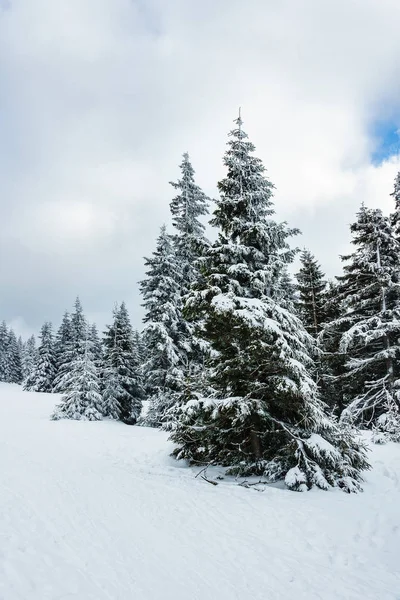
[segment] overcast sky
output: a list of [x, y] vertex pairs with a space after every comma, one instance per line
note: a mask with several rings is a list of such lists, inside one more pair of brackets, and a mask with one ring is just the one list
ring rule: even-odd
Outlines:
[[276, 187], [275, 202], [278, 215], [303, 231], [296, 244], [311, 248], [329, 276], [340, 273], [339, 254], [348, 251], [349, 224], [361, 202], [390, 211], [393, 180], [400, 166], [397, 130], [400, 126], [400, 0], [0, 0], [0, 315], [25, 335], [36, 330], [46, 318], [58, 325], [62, 313], [80, 294], [86, 313], [103, 327], [115, 302], [126, 299], [134, 324], [139, 327], [141, 314], [137, 283], [143, 276], [143, 256], [150, 254], [161, 223], [169, 221], [169, 203], [174, 191], [168, 182], [178, 178], [182, 152], [190, 152], [199, 185], [211, 196], [216, 196], [216, 183], [223, 174], [222, 157], [229, 132], [240, 104], [245, 128]]

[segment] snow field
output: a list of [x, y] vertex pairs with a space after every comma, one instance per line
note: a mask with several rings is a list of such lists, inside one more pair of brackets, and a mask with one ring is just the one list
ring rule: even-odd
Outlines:
[[272, 486], [261, 492], [240, 487], [228, 480], [213, 486], [195, 476], [199, 469], [189, 469], [169, 456], [172, 447], [167, 434], [153, 429], [127, 426], [117, 422], [50, 421], [49, 416], [59, 396], [22, 392], [18, 386], [0, 384], [0, 600], [220, 600], [400, 600], [400, 445], [373, 446], [371, 457], [373, 470], [367, 474], [363, 494], [347, 495], [340, 491], [296, 493]]

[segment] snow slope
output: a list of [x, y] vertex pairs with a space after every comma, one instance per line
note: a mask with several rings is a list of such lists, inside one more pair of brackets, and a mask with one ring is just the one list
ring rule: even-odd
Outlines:
[[373, 471], [367, 474], [364, 494], [347, 495], [339, 491], [296, 493], [271, 486], [262, 493], [223, 482], [215, 487], [194, 476], [195, 472], [169, 457], [170, 447], [166, 434], [146, 428], [132, 427], [113, 422], [51, 422], [48, 418], [57, 396], [21, 392], [19, 387], [0, 384], [0, 600], [287, 600], [396, 600], [400, 600], [400, 446], [389, 445], [372, 449]]

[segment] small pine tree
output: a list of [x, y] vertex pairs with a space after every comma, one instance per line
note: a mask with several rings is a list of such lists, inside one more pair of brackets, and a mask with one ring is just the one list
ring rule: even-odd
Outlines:
[[96, 365], [100, 368], [102, 363], [103, 351], [102, 345], [96, 324], [93, 323], [89, 329], [89, 336], [92, 344], [93, 350], [93, 355]]
[[71, 315], [71, 333], [74, 350], [75, 355], [82, 354], [83, 350], [86, 346], [85, 341], [86, 343], [87, 329], [87, 321], [84, 314], [81, 302], [79, 297], [77, 297], [74, 306], [74, 310]]
[[54, 391], [58, 393], [63, 393], [67, 391], [70, 380], [70, 375], [73, 364], [85, 347], [87, 331], [87, 323], [79, 297], [77, 297], [74, 306], [74, 310], [70, 316], [66, 311], [57, 336], [57, 363], [58, 361], [57, 373], [54, 384]]
[[301, 267], [296, 277], [298, 283], [299, 299], [298, 303], [299, 315], [307, 331], [315, 337], [320, 333], [325, 317], [325, 296], [326, 282], [324, 279], [324, 274], [315, 258], [308, 249], [304, 249], [300, 255]]
[[9, 337], [9, 333], [5, 320], [0, 325], [0, 381], [5, 382], [9, 382], [9, 376], [8, 353]]
[[90, 337], [89, 332], [87, 327], [84, 341], [79, 341], [79, 347], [74, 360], [71, 365], [71, 369], [68, 375], [69, 379], [66, 385], [67, 392], [63, 398], [61, 404], [57, 405], [52, 416], [52, 420], [68, 419], [79, 420], [88, 420], [92, 421], [101, 419], [103, 407], [98, 375], [93, 356], [93, 347]]
[[313, 342], [298, 319], [282, 302], [287, 282], [286, 268], [296, 252], [289, 248], [288, 238], [295, 232], [273, 219], [272, 185], [265, 176], [265, 170], [260, 160], [253, 156], [254, 146], [247, 140], [240, 117], [231, 135], [224, 161], [229, 173], [218, 185], [221, 195], [211, 223], [219, 228], [218, 240], [206, 251], [202, 266], [202, 279], [190, 294], [187, 306], [189, 315], [195, 319], [204, 338], [211, 346], [213, 353], [209, 374], [210, 386], [216, 391], [212, 397], [202, 398], [194, 394], [185, 405], [177, 409], [177, 426], [171, 437], [176, 444], [175, 456], [196, 464], [220, 464], [229, 467], [229, 472], [246, 476], [253, 474], [263, 475], [270, 481], [284, 479], [289, 489], [303, 491], [315, 485], [323, 489], [336, 485], [348, 491], [360, 489], [360, 471], [367, 466], [363, 450], [350, 431], [341, 428], [325, 414], [316, 386], [310, 375], [313, 364], [310, 354]]
[[144, 395], [141, 380], [140, 367], [135, 345], [133, 332], [125, 302], [115, 308], [113, 314], [113, 324], [107, 328], [104, 338], [104, 364], [102, 376], [103, 394], [103, 415], [117, 419], [129, 424], [135, 424], [139, 418], [142, 407], [142, 402]]
[[24, 389], [28, 391], [43, 392], [52, 392], [55, 375], [55, 356], [52, 329], [52, 324], [47, 322], [41, 327], [40, 339], [40, 343], [38, 348], [36, 360], [32, 371], [24, 383]]
[[33, 371], [37, 358], [36, 340], [34, 334], [28, 338], [28, 339], [23, 349], [22, 358], [22, 367], [23, 381], [25, 382], [29, 377]]

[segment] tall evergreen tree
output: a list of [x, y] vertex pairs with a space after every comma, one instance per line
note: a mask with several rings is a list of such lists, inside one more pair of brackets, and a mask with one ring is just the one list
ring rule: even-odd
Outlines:
[[171, 437], [178, 446], [174, 454], [197, 464], [221, 464], [230, 467], [230, 473], [264, 475], [269, 481], [283, 479], [290, 489], [303, 491], [315, 485], [325, 489], [334, 484], [349, 491], [359, 489], [360, 470], [367, 466], [362, 449], [349, 432], [341, 429], [326, 415], [309, 371], [312, 366], [310, 352], [313, 342], [296, 316], [277, 301], [282, 299], [287, 264], [292, 260], [294, 253], [287, 241], [294, 232], [273, 219], [272, 185], [267, 178], [261, 161], [253, 156], [254, 146], [248, 140], [239, 117], [230, 138], [224, 160], [228, 175], [218, 184], [220, 195], [212, 222], [219, 230], [218, 240], [206, 252], [202, 265], [203, 279], [192, 293], [187, 304], [189, 316], [196, 320], [202, 335], [213, 350], [210, 382], [216, 393], [210, 398], [193, 397], [185, 406], [177, 409], [178, 425]]
[[351, 227], [355, 249], [354, 253], [343, 257], [345, 263], [343, 276], [339, 278], [340, 283], [339, 288], [344, 307], [344, 315], [326, 326], [328, 330], [343, 328], [338, 351], [345, 355], [347, 374], [340, 376], [347, 388], [349, 403], [343, 414], [343, 418], [349, 418], [365, 426], [374, 426], [393, 437], [393, 426], [397, 421], [397, 433], [394, 437], [400, 438], [400, 362], [400, 297], [397, 277], [400, 252], [400, 243], [395, 239], [389, 219], [378, 209], [368, 209], [363, 205], [357, 216], [357, 220]]
[[86, 337], [88, 334], [88, 326], [79, 297], [77, 297], [74, 306], [74, 310], [69, 317], [67, 313], [64, 314], [63, 320], [58, 333], [57, 342], [57, 356], [58, 364], [57, 373], [54, 384], [54, 391], [58, 393], [63, 393], [67, 391], [70, 380], [70, 375], [72, 367], [79, 355], [82, 355], [86, 346]]
[[163, 226], [157, 241], [156, 249], [151, 258], [146, 258], [146, 279], [141, 282], [140, 286], [145, 310], [143, 338], [146, 349], [146, 358], [143, 368], [146, 391], [150, 399], [150, 408], [145, 423], [155, 426], [161, 425], [168, 410], [176, 402], [178, 395], [184, 387], [188, 359], [186, 342], [188, 336], [183, 331], [181, 287], [182, 276], [179, 263], [176, 257], [171, 237]]
[[29, 391], [44, 392], [52, 392], [55, 375], [55, 355], [52, 328], [51, 322], [45, 322], [41, 329], [40, 337], [40, 342], [34, 367], [32, 371], [24, 383], [24, 389]]
[[295, 275], [298, 283], [299, 299], [298, 303], [299, 315], [307, 331], [315, 337], [320, 333], [325, 317], [325, 305], [326, 299], [324, 294], [326, 287], [326, 282], [324, 279], [324, 274], [315, 258], [309, 250], [304, 249], [300, 256], [301, 266], [299, 272]]
[[84, 334], [84, 340], [80, 339], [74, 359], [71, 365], [71, 369], [67, 376], [69, 378], [65, 386], [68, 391], [64, 395], [61, 403], [57, 405], [52, 415], [52, 420], [68, 419], [81, 420], [88, 420], [92, 421], [101, 419], [103, 407], [99, 381], [97, 369], [94, 360], [93, 347], [88, 326], [86, 326], [86, 331]]
[[178, 192], [171, 202], [170, 207], [175, 233], [172, 237], [174, 244], [176, 257], [180, 265], [184, 294], [188, 291], [189, 286], [198, 276], [198, 270], [196, 266], [196, 261], [202, 254], [203, 249], [208, 243], [205, 237], [205, 227], [198, 218], [208, 213], [208, 207], [210, 200], [196, 183], [194, 176], [195, 172], [189, 158], [188, 153], [184, 153], [180, 167], [182, 175], [180, 180], [170, 183]]
[[144, 394], [141, 382], [140, 367], [135, 345], [133, 332], [125, 302], [119, 307], [114, 308], [112, 325], [108, 327], [104, 337], [104, 367], [102, 379], [103, 387], [103, 415], [121, 420], [128, 424], [135, 424], [140, 416]]
[[[189, 158], [188, 153], [184, 153], [180, 167], [181, 171], [181, 179], [170, 183], [178, 192], [171, 202], [170, 207], [174, 232], [172, 238], [176, 260], [179, 265], [180, 274], [181, 302], [179, 314], [181, 322], [179, 338], [181, 347], [186, 355], [186, 378], [196, 373], [198, 382], [208, 350], [207, 346], [196, 337], [192, 328], [183, 315], [183, 309], [186, 296], [191, 286], [201, 275], [198, 262], [209, 244], [205, 236], [205, 227], [199, 218], [207, 214], [210, 200], [195, 182], [195, 172]], [[162, 408], [163, 404], [162, 394], [156, 401], [157, 406]]]
[[35, 335], [31, 335], [28, 339], [23, 349], [22, 360], [22, 372], [24, 381], [30, 376], [34, 368], [36, 361], [37, 355], [36, 342]]

